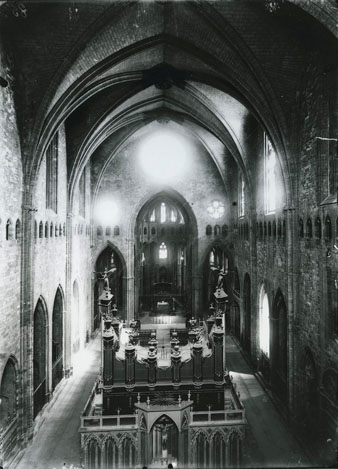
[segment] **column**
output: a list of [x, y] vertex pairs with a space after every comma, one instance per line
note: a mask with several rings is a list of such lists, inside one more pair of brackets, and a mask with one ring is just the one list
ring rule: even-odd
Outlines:
[[214, 460], [213, 453], [214, 445], [214, 441], [213, 434], [210, 439], [209, 452], [210, 450], [209, 463], [210, 467], [214, 467]]
[[193, 381], [195, 386], [199, 386], [201, 385], [203, 380], [202, 359], [203, 348], [202, 344], [196, 343], [192, 346], [193, 352]]
[[18, 430], [21, 426], [22, 434], [18, 436], [26, 447], [28, 440], [32, 439], [33, 433], [33, 368], [32, 364], [33, 346], [33, 320], [34, 308], [32, 291], [34, 242], [34, 209], [31, 204], [31, 188], [29, 185], [23, 195], [22, 218], [22, 235], [21, 240], [22, 244], [21, 253], [21, 295], [20, 324], [21, 332], [20, 336], [21, 344], [21, 368], [22, 372], [21, 376], [22, 380], [22, 404], [23, 412], [18, 412]]
[[69, 372], [72, 367], [72, 323], [71, 319], [72, 303], [72, 247], [73, 225], [73, 215], [70, 211], [67, 215], [66, 232], [66, 279], [65, 298], [64, 327], [65, 334], [64, 341], [64, 352], [65, 362], [64, 366], [66, 377], [69, 377]]
[[223, 382], [224, 373], [223, 370], [224, 365], [223, 364], [223, 329], [220, 327], [216, 327], [213, 334], [214, 342], [214, 377], [215, 381], [219, 383]]
[[111, 319], [105, 321], [102, 340], [103, 340], [103, 385], [107, 388], [111, 388], [114, 382], [114, 359], [115, 355], [114, 346], [114, 340], [115, 334], [113, 329], [111, 325]]
[[225, 462], [225, 466], [226, 468], [231, 467], [231, 457], [230, 459], [231, 447], [230, 441], [228, 438], [226, 441], [226, 447]]
[[150, 387], [154, 387], [156, 383], [157, 360], [157, 352], [155, 346], [151, 346], [149, 347], [147, 363], [148, 361], [148, 384]]
[[127, 293], [126, 304], [126, 317], [128, 324], [130, 320], [134, 319], [135, 313], [135, 288], [134, 265], [134, 239], [128, 239], [127, 256], [127, 266], [126, 289]]
[[129, 344], [125, 348], [125, 383], [127, 387], [134, 387], [135, 383], [135, 348], [134, 346]]
[[123, 441], [118, 447], [118, 467], [123, 467], [123, 448], [124, 446]]
[[294, 396], [295, 370], [295, 349], [294, 340], [295, 336], [294, 329], [294, 325], [297, 320], [296, 313], [298, 309], [298, 304], [299, 300], [298, 293], [298, 285], [299, 275], [298, 268], [299, 250], [297, 247], [299, 242], [297, 238], [298, 228], [298, 222], [296, 218], [295, 208], [288, 208], [286, 212], [287, 234], [286, 232], [287, 260], [287, 274], [288, 285], [287, 302], [288, 324], [287, 328], [288, 358], [287, 370], [288, 368], [287, 381], [288, 403], [290, 415], [296, 415]]
[[178, 345], [175, 345], [173, 350], [171, 352], [171, 359], [172, 379], [173, 385], [178, 387], [180, 385], [181, 381], [181, 353]]

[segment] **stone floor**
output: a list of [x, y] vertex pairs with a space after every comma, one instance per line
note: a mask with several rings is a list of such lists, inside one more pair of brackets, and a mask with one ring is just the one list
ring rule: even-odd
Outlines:
[[[74, 375], [65, 384], [57, 400], [49, 411], [32, 444], [26, 451], [16, 469], [61, 469], [65, 462], [69, 468], [71, 464], [80, 467], [79, 418], [95, 380], [100, 364], [100, 340], [96, 338], [77, 359], [74, 368]], [[248, 366], [231, 337], [227, 337], [227, 366], [231, 371], [242, 401], [246, 408], [246, 414], [249, 425], [244, 460], [246, 467], [260, 468], [293, 467], [307, 467], [311, 466], [308, 462], [301, 448]]]
[[85, 350], [78, 353], [74, 360], [74, 369], [73, 376], [66, 381], [56, 401], [47, 414], [32, 443], [25, 452], [23, 457], [17, 467], [17, 469], [57, 469], [62, 468], [65, 462], [67, 467], [71, 464], [76, 466], [80, 466], [80, 438], [78, 432], [80, 421], [80, 415], [84, 407], [94, 383], [101, 365], [101, 346], [100, 337], [96, 337]]
[[236, 389], [240, 394], [240, 398], [245, 407], [248, 424], [247, 435], [247, 440], [245, 445], [244, 460], [245, 467], [260, 468], [277, 468], [314, 467], [309, 462], [303, 450], [295, 439], [293, 435], [254, 375], [251, 369], [245, 361], [231, 337], [227, 335], [226, 342], [226, 365], [233, 377], [233, 381], [236, 385]]

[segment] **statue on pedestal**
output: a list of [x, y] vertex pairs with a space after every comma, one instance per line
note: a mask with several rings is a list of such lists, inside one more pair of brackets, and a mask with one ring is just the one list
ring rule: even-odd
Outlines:
[[117, 268], [116, 267], [114, 263], [111, 268], [111, 269], [108, 270], [106, 266], [103, 272], [95, 272], [93, 273], [101, 275], [101, 280], [104, 280], [104, 290], [106, 291], [110, 291], [109, 284], [109, 279], [112, 274], [116, 272]]

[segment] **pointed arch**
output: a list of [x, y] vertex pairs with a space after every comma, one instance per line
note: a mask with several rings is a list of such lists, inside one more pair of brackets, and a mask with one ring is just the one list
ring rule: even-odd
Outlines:
[[267, 358], [271, 357], [270, 356], [270, 311], [268, 295], [267, 294], [265, 284], [263, 283], [260, 289], [259, 298], [259, 343], [260, 349]]
[[332, 225], [330, 216], [327, 213], [325, 220], [325, 240], [328, 244], [331, 241], [332, 237]]
[[91, 435], [91, 437], [87, 440], [86, 445], [85, 451], [86, 457], [86, 468], [91, 469], [97, 469], [97, 467], [101, 467], [102, 452], [101, 443], [100, 439], [95, 436]]
[[217, 430], [213, 433], [212, 440], [212, 453], [213, 466], [214, 468], [218, 468], [220, 469], [226, 466], [226, 440], [225, 436], [223, 432], [219, 430]]
[[156, 420], [151, 427], [150, 433], [150, 437], [152, 444], [152, 459], [160, 459], [163, 455], [165, 451], [169, 457], [177, 459], [178, 457], [178, 443], [179, 433], [178, 428], [176, 424], [173, 419], [166, 414], [161, 414]]
[[0, 385], [0, 426], [4, 431], [16, 416], [17, 414], [18, 400], [18, 363], [16, 359], [13, 355], [10, 355], [5, 362], [4, 360], [5, 365], [2, 371]]
[[15, 229], [15, 238], [19, 243], [21, 240], [21, 222], [19, 218], [16, 220]]
[[241, 463], [241, 448], [242, 442], [240, 434], [236, 431], [232, 430], [229, 435], [228, 439], [229, 449], [229, 453], [230, 467], [240, 467]]
[[104, 469], [108, 469], [118, 467], [119, 463], [119, 452], [118, 439], [114, 436], [109, 434], [103, 439], [102, 446]]
[[48, 313], [46, 304], [42, 296], [40, 297], [37, 302], [34, 312], [33, 327], [33, 414], [35, 418], [45, 405], [47, 401], [48, 379], [47, 381], [48, 373]]
[[[168, 189], [154, 192], [151, 196], [144, 197], [138, 207], [139, 211], [133, 214], [129, 227], [130, 236], [136, 239], [135, 254], [135, 303], [134, 308], [137, 315], [139, 311], [148, 311], [156, 307], [155, 297], [160, 284], [165, 284], [165, 291], [169, 290], [172, 295], [183, 310], [192, 310], [198, 294], [197, 288], [192, 281], [193, 273], [197, 267], [197, 240], [197, 223], [196, 218], [190, 205], [181, 194], [176, 191]], [[144, 239], [139, 237], [139, 228], [148, 225], [151, 235]], [[175, 212], [175, 222], [171, 221], [170, 212]], [[155, 210], [155, 222], [149, 221], [153, 216]], [[153, 242], [158, 244], [154, 249]], [[171, 286], [175, 287], [175, 291], [171, 290]], [[147, 261], [144, 262], [143, 254]], [[173, 307], [171, 301], [169, 306]], [[173, 235], [169, 234], [173, 231]]]
[[286, 403], [287, 397], [287, 368], [288, 358], [287, 335], [287, 308], [282, 291], [278, 289], [273, 302], [271, 328], [271, 383], [273, 391], [277, 394], [282, 401]]
[[[104, 244], [99, 246], [97, 250], [93, 255], [93, 271], [98, 272], [103, 272], [105, 268], [111, 269], [113, 265], [116, 267], [116, 271], [109, 276], [109, 285], [111, 292], [114, 296], [114, 303], [116, 303], [119, 311], [124, 311], [127, 303], [127, 267], [125, 258], [118, 247], [108, 239]], [[94, 301], [97, 302], [99, 297], [103, 290], [103, 283], [100, 275], [97, 275], [92, 284]], [[99, 312], [96, 304], [94, 307], [94, 317], [92, 318], [93, 330], [99, 325]]]
[[63, 329], [64, 301], [64, 294], [60, 285], [57, 289], [54, 300], [52, 318], [52, 390], [54, 390], [58, 383], [62, 380], [63, 374]]

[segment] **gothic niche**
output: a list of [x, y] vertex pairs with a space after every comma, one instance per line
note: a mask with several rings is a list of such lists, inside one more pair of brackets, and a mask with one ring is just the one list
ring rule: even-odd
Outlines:
[[[95, 266], [94, 298], [94, 330], [98, 328], [100, 324], [100, 317], [99, 313], [98, 300], [107, 282], [111, 292], [114, 296], [113, 302], [117, 304], [120, 317], [124, 317], [124, 308], [125, 304], [123, 282], [123, 273], [124, 269], [123, 262], [120, 255], [110, 246], [107, 246], [98, 257]], [[106, 268], [108, 270], [107, 275], [104, 274]]]
[[154, 199], [141, 210], [137, 219], [136, 230], [135, 276], [136, 284], [136, 298], [138, 298], [138, 310], [140, 314], [156, 315], [157, 313], [174, 314], [185, 314], [186, 309], [191, 302], [191, 231], [188, 217], [178, 203], [167, 196]]
[[203, 282], [204, 288], [203, 301], [204, 309], [208, 310], [209, 306], [214, 302], [214, 293], [217, 285], [221, 282], [225, 292], [229, 295], [230, 288], [230, 284], [228, 272], [229, 272], [229, 261], [226, 252], [220, 247], [212, 247], [208, 253], [205, 260], [203, 270]]
[[163, 414], [155, 423], [151, 431], [151, 439], [152, 443], [151, 448], [151, 454], [152, 464], [160, 463], [161, 459], [178, 460], [178, 430], [176, 425], [171, 418]]

